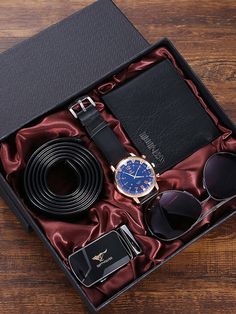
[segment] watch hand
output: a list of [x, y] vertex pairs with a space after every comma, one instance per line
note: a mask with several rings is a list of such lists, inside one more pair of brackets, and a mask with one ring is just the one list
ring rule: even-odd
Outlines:
[[134, 178], [136, 178], [136, 174], [137, 175], [139, 170], [141, 166], [141, 164], [140, 164], [134, 176]]
[[134, 178], [135, 178], [135, 176], [130, 174], [131, 173], [124, 172], [122, 173], [130, 176]]
[[135, 179], [140, 178], [144, 178], [146, 176], [136, 176]]

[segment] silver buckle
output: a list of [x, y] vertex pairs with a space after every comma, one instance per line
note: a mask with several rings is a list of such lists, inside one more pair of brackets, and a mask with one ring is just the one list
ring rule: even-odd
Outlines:
[[83, 98], [77, 100], [76, 103], [75, 103], [69, 107], [69, 110], [72, 115], [76, 118], [77, 118], [77, 115], [74, 109], [75, 107], [79, 105], [81, 109], [85, 112], [87, 111], [87, 110], [83, 103], [85, 100], [89, 102], [89, 103], [95, 107], [96, 107], [96, 104], [91, 97], [87, 96]]

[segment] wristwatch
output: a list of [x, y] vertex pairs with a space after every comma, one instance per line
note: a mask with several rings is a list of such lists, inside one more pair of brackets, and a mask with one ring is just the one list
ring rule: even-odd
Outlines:
[[79, 120], [91, 138], [95, 143], [102, 153], [104, 157], [110, 165], [112, 172], [113, 170], [116, 189], [122, 194], [130, 198], [133, 198], [136, 203], [141, 205], [153, 198], [158, 194], [159, 188], [157, 181], [158, 174], [155, 173], [155, 165], [148, 162], [145, 156], [137, 156], [127, 151], [121, 143], [116, 135], [103, 118], [96, 107], [96, 104], [91, 97], [87, 96], [76, 100], [69, 108], [69, 110], [74, 117]]

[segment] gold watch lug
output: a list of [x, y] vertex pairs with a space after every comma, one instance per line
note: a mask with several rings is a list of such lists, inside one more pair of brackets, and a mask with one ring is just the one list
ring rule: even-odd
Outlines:
[[115, 173], [116, 169], [115, 167], [111, 165], [110, 167], [113, 173]]
[[130, 156], [135, 157], [136, 157], [136, 155], [132, 153], [130, 153]]
[[158, 192], [159, 190], [159, 185], [156, 183], [155, 182], [155, 187]]
[[133, 198], [136, 203], [139, 204], [140, 204], [140, 202], [138, 198]]

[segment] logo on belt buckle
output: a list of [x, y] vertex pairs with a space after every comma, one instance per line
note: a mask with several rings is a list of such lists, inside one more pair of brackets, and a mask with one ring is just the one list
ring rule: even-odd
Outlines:
[[92, 258], [92, 259], [96, 261], [103, 262], [104, 260], [104, 256], [107, 252], [107, 248], [105, 251], [100, 253]]

